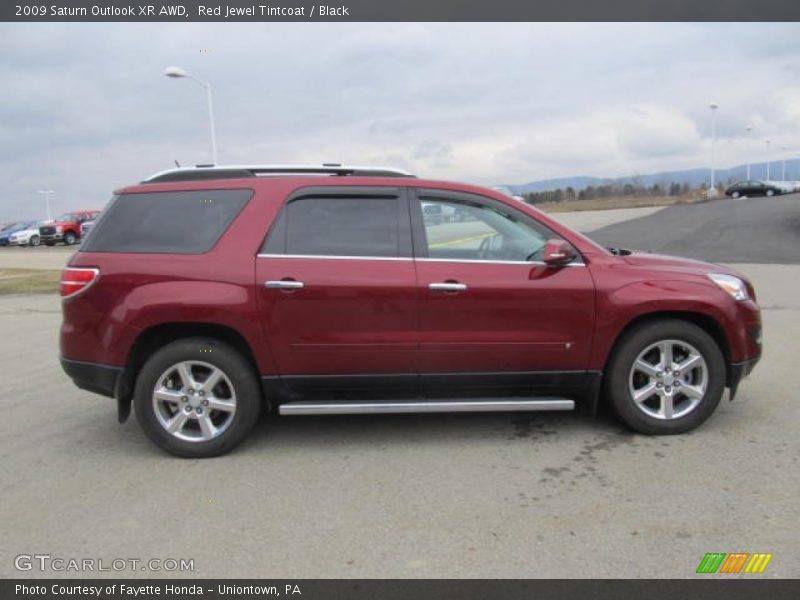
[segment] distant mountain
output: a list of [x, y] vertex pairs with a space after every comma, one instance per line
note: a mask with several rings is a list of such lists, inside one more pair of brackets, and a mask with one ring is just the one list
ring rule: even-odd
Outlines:
[[[660, 173], [613, 178], [601, 178], [586, 176], [579, 176], [549, 179], [520, 184], [504, 184], [516, 194], [547, 191], [562, 188], [571, 187], [577, 191], [591, 186], [633, 183], [648, 187], [656, 184], [667, 185], [671, 183], [687, 184], [696, 187], [709, 182], [710, 172], [709, 168], [698, 168], [686, 170], [661, 172]], [[717, 169], [715, 176], [717, 181], [726, 184], [730, 181], [744, 180], [747, 172], [746, 164], [726, 169]], [[800, 166], [797, 159], [786, 160], [786, 179], [791, 180], [800, 180]], [[751, 179], [767, 179], [767, 163], [751, 164]], [[782, 177], [782, 160], [770, 162], [770, 179], [779, 181]]]

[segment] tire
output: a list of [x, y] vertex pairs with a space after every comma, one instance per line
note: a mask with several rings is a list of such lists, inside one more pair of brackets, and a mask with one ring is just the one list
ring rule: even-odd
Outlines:
[[74, 233], [70, 231], [69, 231], [64, 234], [64, 244], [68, 246], [70, 246], [74, 244], [76, 240], [76, 237]]
[[[667, 319], [643, 324], [624, 334], [615, 348], [609, 361], [604, 386], [606, 395], [618, 416], [628, 427], [640, 433], [650, 435], [668, 435], [684, 433], [697, 427], [709, 418], [719, 403], [725, 388], [726, 366], [722, 352], [712, 337], [694, 324], [681, 320]], [[687, 367], [683, 372], [673, 367], [671, 371], [663, 369], [666, 343], [676, 362]], [[701, 357], [702, 364], [693, 359], [696, 366], [690, 368], [688, 361], [695, 353]], [[639, 403], [634, 398], [634, 392], [640, 394]], [[677, 371], [681, 373], [677, 378], [672, 375]], [[651, 396], [647, 392], [655, 386]], [[667, 410], [672, 405], [672, 416]], [[647, 367], [642, 372], [640, 365]]]
[[741, 195], [740, 192], [736, 191], [734, 191], [731, 195], [733, 199], [738, 199], [740, 196]]
[[770, 189], [771, 190], [767, 190], [765, 195], [768, 197], [772, 197], [774, 195], [774, 191]]
[[[222, 455], [240, 444], [258, 420], [262, 402], [258, 378], [251, 363], [231, 346], [211, 338], [196, 337], [175, 341], [155, 352], [142, 368], [136, 380], [134, 399], [136, 418], [147, 436], [161, 448], [174, 455], [187, 458], [204, 458]], [[203, 389], [203, 382], [216, 371], [223, 373], [209, 391]], [[167, 428], [171, 422], [177, 431], [172, 434]], [[181, 364], [188, 368], [188, 382], [184, 378], [187, 372], [181, 369]]]
[[37, 235], [33, 235], [29, 240], [29, 246], [34, 247], [38, 247], [40, 244], [40, 237]]

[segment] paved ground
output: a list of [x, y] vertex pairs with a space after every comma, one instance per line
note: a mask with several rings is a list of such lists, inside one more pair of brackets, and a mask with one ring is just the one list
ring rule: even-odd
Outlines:
[[[755, 281], [764, 315], [766, 356], [732, 403], [725, 400], [711, 420], [694, 433], [666, 438], [650, 438], [629, 433], [608, 416], [597, 419], [571, 414], [276, 418], [265, 420], [241, 448], [229, 456], [207, 461], [177, 460], [162, 453], [144, 437], [133, 419], [120, 427], [112, 401], [79, 391], [61, 374], [57, 361], [58, 300], [53, 296], [0, 297], [0, 362], [6, 375], [0, 429], [0, 577], [32, 575], [14, 571], [13, 556], [23, 553], [45, 553], [66, 558], [194, 558], [196, 576], [256, 577], [272, 574], [291, 577], [691, 577], [706, 551], [773, 552], [765, 577], [800, 577], [800, 463], [800, 404], [793, 378], [800, 342], [800, 281], [797, 265], [734, 264]], [[755, 247], [752, 235], [741, 241]], [[765, 232], [754, 219], [753, 231]]]
[[591, 236], [605, 245], [631, 248], [725, 263], [740, 262], [779, 264], [800, 264], [800, 193], [769, 198], [751, 198], [735, 200], [725, 198], [701, 204], [670, 206], [652, 215], [611, 225], [593, 231]]

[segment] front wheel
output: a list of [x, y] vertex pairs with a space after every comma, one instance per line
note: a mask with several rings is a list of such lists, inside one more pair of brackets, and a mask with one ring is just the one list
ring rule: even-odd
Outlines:
[[731, 195], [733, 199], [738, 199], [740, 196], [741, 195], [740, 192], [736, 191], [734, 191]]
[[134, 399], [137, 419], [148, 437], [164, 450], [178, 456], [190, 458], [203, 458], [221, 455], [231, 450], [243, 440], [255, 424], [260, 413], [261, 399], [258, 379], [252, 366], [240, 353], [228, 345], [213, 339], [197, 337], [176, 341], [156, 352], [145, 364], [137, 378]]
[[610, 359], [605, 384], [606, 393], [620, 419], [635, 431], [650, 435], [679, 434], [695, 428], [709, 418], [719, 403], [725, 388], [726, 367], [722, 352], [712, 337], [694, 324], [678, 320], [665, 320], [642, 325], [625, 334]]
[[768, 197], [772, 197], [774, 195], [774, 191], [772, 190], [767, 190], [766, 192], [766, 196]]
[[38, 235], [34, 235], [30, 238], [29, 242], [29, 246], [36, 247], [40, 245], [40, 238]]
[[74, 244], [76, 240], [76, 237], [74, 233], [70, 231], [68, 231], [68, 232], [64, 234], [64, 243], [69, 246]]

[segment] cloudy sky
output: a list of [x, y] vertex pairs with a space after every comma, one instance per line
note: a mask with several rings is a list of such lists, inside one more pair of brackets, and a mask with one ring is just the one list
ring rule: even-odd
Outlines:
[[[422, 176], [487, 184], [516, 183], [569, 175], [622, 176], [709, 165], [710, 158], [710, 100], [718, 101], [718, 166], [743, 164], [750, 155], [765, 159], [767, 137], [778, 155], [783, 144], [800, 153], [800, 24], [231, 24], [0, 24], [0, 220], [43, 217], [43, 203], [35, 190], [55, 189], [54, 211], [103, 206], [113, 189], [172, 166], [209, 162], [210, 156], [205, 97], [196, 83], [162, 77], [164, 67], [177, 64], [213, 84], [220, 163], [304, 163], [337, 162], [402, 166]], [[748, 138], [743, 128], [748, 122], [755, 128]]]

